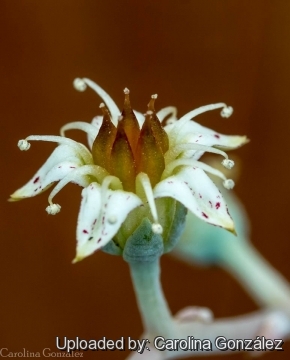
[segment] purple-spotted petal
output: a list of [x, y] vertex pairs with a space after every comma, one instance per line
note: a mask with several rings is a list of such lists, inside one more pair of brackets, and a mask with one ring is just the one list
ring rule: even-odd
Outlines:
[[211, 129], [205, 127], [193, 121], [189, 121], [182, 129], [182, 134], [179, 134], [179, 140], [182, 139], [182, 136], [186, 136], [189, 142], [198, 143], [209, 146], [214, 146], [225, 149], [225, 150], [232, 149], [239, 147], [246, 143], [248, 140], [246, 136], [237, 136], [225, 135], [218, 133]]
[[227, 206], [221, 194], [215, 185], [205, 173], [202, 169], [185, 166], [178, 173], [158, 183], [154, 189], [154, 198], [165, 197], [171, 197], [177, 200], [190, 210], [194, 214], [201, 219], [208, 223], [222, 227], [230, 231], [234, 231], [234, 224], [228, 212]]
[[[167, 126], [165, 128], [168, 134], [171, 146], [182, 143], [190, 143], [203, 145], [216, 147], [222, 149], [229, 150], [237, 148], [248, 142], [247, 136], [233, 136], [225, 135], [218, 133], [211, 129], [205, 127], [197, 123], [192, 120], [188, 121], [181, 120]], [[196, 160], [202, 156], [204, 152], [199, 150], [192, 150], [186, 153], [186, 156], [189, 157], [193, 156]]]
[[92, 234], [97, 222], [98, 218], [100, 214], [101, 206], [101, 186], [96, 183], [92, 183], [82, 190], [82, 200], [78, 220], [77, 231], [77, 235], [78, 247], [81, 247], [89, 241], [91, 241]]
[[55, 182], [60, 180], [76, 168], [83, 164], [78, 156], [77, 151], [73, 148], [67, 145], [59, 145], [53, 152], [42, 167], [36, 173], [29, 182], [19, 189], [12, 194], [10, 200], [15, 201], [23, 199], [28, 197], [32, 197], [44, 191]]
[[96, 183], [91, 183], [88, 187], [83, 190], [82, 194], [83, 198], [79, 215], [77, 231], [77, 254], [74, 262], [79, 261], [85, 257], [90, 255], [94, 252], [108, 243], [116, 234], [128, 215], [133, 209], [142, 204], [141, 198], [132, 193], [119, 190], [102, 189], [102, 187]]

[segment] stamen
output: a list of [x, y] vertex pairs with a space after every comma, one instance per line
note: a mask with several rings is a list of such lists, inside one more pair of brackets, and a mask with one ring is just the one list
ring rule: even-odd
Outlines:
[[21, 151], [27, 151], [30, 147], [31, 145], [27, 140], [23, 139], [21, 140], [19, 140], [17, 145]]
[[154, 222], [152, 226], [152, 230], [153, 232], [161, 234], [163, 230], [158, 220], [158, 215], [156, 206], [152, 189], [151, 185], [150, 180], [147, 174], [143, 173], [139, 173], [136, 179], [137, 180], [139, 180], [143, 188], [145, 195], [147, 199]]
[[52, 204], [48, 206], [47, 205], [46, 210], [49, 215], [54, 215], [60, 212], [61, 206], [58, 204]]
[[224, 159], [223, 162], [226, 161], [233, 162], [232, 160], [228, 160], [228, 155], [223, 151], [219, 149], [212, 147], [204, 145], [191, 143], [186, 143], [188, 144], [179, 144], [170, 148], [171, 149], [167, 151], [164, 156], [165, 161], [165, 165], [172, 161], [184, 151], [189, 150], [198, 150], [206, 152], [213, 153], [221, 155], [225, 157], [225, 161]]
[[228, 189], [232, 189], [235, 185], [233, 180], [229, 179], [226, 178], [224, 174], [220, 171], [202, 162], [196, 160], [190, 159], [177, 159], [168, 164], [165, 169], [163, 173], [161, 178], [162, 180], [170, 176], [173, 172], [176, 167], [181, 166], [190, 166], [199, 168], [220, 178], [224, 180], [223, 185], [224, 187]]
[[88, 134], [89, 135], [94, 138], [96, 137], [99, 131], [99, 128], [95, 128], [97, 127], [93, 125], [85, 122], [77, 121], [78, 122], [74, 122], [68, 123], [62, 127], [61, 126], [60, 132], [61, 136], [65, 137], [65, 131], [70, 130], [81, 130]]
[[221, 111], [221, 116], [225, 117], [229, 117], [233, 111], [233, 108], [231, 107], [226, 107], [228, 106], [224, 103], [215, 103], [217, 104], [212, 104], [200, 107], [189, 112], [179, 119], [179, 121], [184, 120], [182, 119], [190, 120], [199, 115], [205, 112], [214, 110], [219, 108], [223, 108], [222, 113]]
[[234, 181], [232, 179], [228, 179], [224, 181], [223, 184], [224, 187], [229, 190], [233, 189], [235, 185]]
[[130, 92], [131, 91], [127, 88], [126, 87], [123, 91], [125, 95], [128, 95]]
[[119, 109], [111, 97], [98, 85], [89, 79], [85, 78], [81, 79], [93, 90], [101, 97], [107, 106], [112, 116], [112, 120], [115, 126], [117, 125], [117, 117], [120, 113], [120, 111]]
[[84, 145], [73, 140], [62, 136], [44, 135], [45, 136], [37, 135], [31, 135], [26, 138], [25, 141], [29, 140], [40, 141], [57, 142], [55, 143], [64, 144], [70, 146], [77, 149], [78, 152], [81, 156], [86, 164], [93, 164], [93, 161], [91, 153], [89, 151]]
[[229, 106], [227, 106], [223, 108], [221, 112], [222, 113], [220, 113], [223, 118], [228, 118], [232, 115], [233, 111], [233, 107]]
[[225, 168], [230, 169], [232, 169], [233, 168], [235, 164], [233, 160], [228, 159], [224, 159], [222, 162], [222, 164]]
[[170, 106], [168, 106], [158, 111], [157, 114], [156, 114], [161, 123], [162, 123], [165, 118], [167, 118], [171, 113], [171, 116], [167, 119], [167, 123], [172, 120], [172, 123], [176, 121], [177, 121], [177, 111], [176, 107]]
[[[69, 183], [71, 182], [75, 182], [80, 185], [84, 187], [88, 186], [92, 181], [90, 181], [87, 177], [86, 179], [86, 175], [93, 176], [96, 178], [99, 183], [106, 177], [108, 173], [107, 174], [106, 170], [96, 165], [85, 165], [81, 167], [73, 170], [62, 179], [58, 183], [51, 192], [48, 198], [48, 201], [52, 207], [53, 204], [52, 200], [60, 190]], [[75, 180], [78, 179], [78, 181]]]
[[87, 86], [84, 80], [80, 78], [76, 78], [75, 80], [74, 78], [73, 84], [74, 88], [78, 91], [82, 92], [86, 90]]
[[123, 190], [123, 187], [121, 182], [119, 178], [115, 176], [109, 175], [108, 175], [99, 183], [102, 183], [102, 187], [101, 191], [105, 191], [108, 190], [110, 185], [112, 184], [113, 189], [116, 190]]

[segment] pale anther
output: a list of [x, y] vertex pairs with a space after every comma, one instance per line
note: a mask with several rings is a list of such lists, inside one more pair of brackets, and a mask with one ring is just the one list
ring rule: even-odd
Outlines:
[[162, 226], [158, 223], [154, 223], [153, 225], [152, 223], [152, 229], [153, 233], [158, 234], [162, 234], [163, 230]]
[[231, 179], [226, 179], [225, 181], [224, 179], [223, 185], [226, 189], [230, 190], [234, 188], [235, 184], [233, 180]]
[[60, 212], [61, 206], [58, 204], [52, 204], [48, 206], [47, 206], [46, 210], [49, 215], [54, 215]]
[[27, 140], [23, 139], [24, 140], [19, 140], [17, 145], [21, 151], [27, 151], [30, 147], [31, 145]]
[[105, 107], [105, 104], [104, 103], [100, 103], [99, 108]]
[[108, 222], [111, 224], [115, 224], [117, 221], [117, 217], [115, 215], [111, 215], [110, 217], [109, 215]]
[[225, 168], [230, 169], [232, 169], [233, 168], [235, 164], [233, 160], [228, 159], [224, 159], [222, 162], [222, 164]]
[[153, 113], [153, 111], [149, 110], [145, 113], [148, 115], [152, 115]]
[[152, 99], [157, 99], [158, 95], [159, 94], [154, 94], [152, 95], [151, 96]]
[[222, 113], [220, 113], [222, 117], [227, 118], [228, 118], [232, 115], [233, 111], [233, 107], [229, 106], [225, 107], [224, 107], [221, 112]]
[[126, 88], [122, 91], [124, 91], [124, 94], [129, 94], [130, 92], [128, 88]]
[[80, 78], [76, 78], [73, 82], [73, 85], [75, 89], [81, 92], [85, 91], [87, 87], [87, 85], [84, 80]]

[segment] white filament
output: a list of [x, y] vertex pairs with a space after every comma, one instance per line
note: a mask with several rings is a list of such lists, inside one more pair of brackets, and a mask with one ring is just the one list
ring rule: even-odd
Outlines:
[[179, 144], [172, 147], [166, 152], [164, 156], [166, 164], [173, 160], [178, 156], [184, 151], [189, 150], [196, 150], [213, 153], [221, 155], [225, 157], [225, 162], [228, 158], [228, 155], [223, 151], [222, 150], [205, 145], [192, 143], [185, 143], [183, 144]]
[[96, 165], [84, 165], [84, 166], [77, 168], [73, 170], [69, 173], [62, 179], [61, 179], [51, 192], [48, 198], [48, 202], [52, 205], [53, 205], [52, 200], [56, 195], [57, 193], [61, 191], [64, 186], [71, 182], [75, 182], [79, 184], [84, 187], [88, 186], [92, 181], [90, 180], [86, 177], [88, 175], [93, 176], [98, 180], [96, 181], [101, 182], [103, 178], [107, 175], [107, 172], [102, 168]]
[[139, 173], [137, 177], [141, 184], [144, 190], [150, 209], [154, 222], [152, 226], [152, 231], [161, 234], [163, 230], [161, 225], [160, 224], [158, 219], [158, 215], [151, 184], [148, 175], [144, 173]]
[[120, 113], [120, 111], [119, 109], [111, 97], [98, 85], [94, 82], [89, 79], [85, 78], [81, 79], [93, 90], [100, 96], [107, 106], [112, 116], [115, 127], [117, 124], [117, 118]]
[[228, 106], [224, 103], [215, 103], [217, 104], [212, 104], [203, 106], [193, 110], [183, 116], [178, 120], [180, 121], [184, 119], [189, 120], [190, 120], [199, 115], [205, 112], [214, 110], [219, 108], [223, 108], [222, 113], [221, 111], [221, 116], [225, 117], [229, 117], [233, 111], [233, 108], [231, 107], [226, 107]]
[[[115, 191], [116, 190], [123, 190], [123, 187], [121, 182], [119, 178], [115, 176], [109, 175], [107, 175], [103, 180], [98, 182], [102, 183], [102, 187], [101, 191], [104, 192], [108, 190], [111, 183]], [[103, 169], [102, 167], [101, 169]]]
[[168, 121], [170, 121], [175, 122], [177, 119], [177, 111], [176, 107], [170, 106], [168, 106], [158, 111], [156, 115], [160, 121], [161, 122], [167, 117], [171, 114], [172, 115], [168, 118], [167, 123], [168, 125]]
[[65, 124], [60, 130], [60, 134], [64, 137], [65, 135], [65, 131], [70, 130], [81, 130], [88, 134], [94, 138], [96, 137], [99, 131], [99, 128], [89, 123], [78, 121], [77, 122], [73, 122]]

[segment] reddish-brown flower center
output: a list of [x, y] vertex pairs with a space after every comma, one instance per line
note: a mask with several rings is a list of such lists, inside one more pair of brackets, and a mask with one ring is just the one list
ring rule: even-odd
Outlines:
[[148, 105], [148, 110], [145, 116], [145, 120], [141, 130], [137, 119], [131, 107], [129, 96], [129, 90], [125, 89], [125, 96], [124, 107], [116, 128], [111, 120], [111, 116], [108, 110], [105, 106], [101, 106], [103, 113], [103, 122], [98, 134], [93, 144], [92, 153], [95, 164], [104, 167], [110, 174], [119, 178], [123, 185], [124, 190], [135, 192], [135, 178], [141, 172], [145, 172], [149, 177], [153, 188], [158, 183], [165, 167], [164, 156], [169, 147], [168, 137], [159, 120], [156, 115], [154, 107], [154, 103], [157, 96], [153, 95]]

